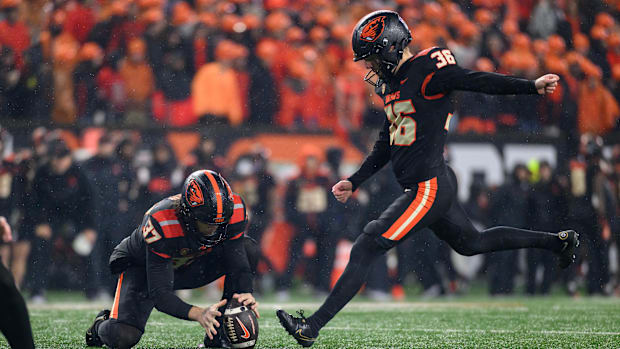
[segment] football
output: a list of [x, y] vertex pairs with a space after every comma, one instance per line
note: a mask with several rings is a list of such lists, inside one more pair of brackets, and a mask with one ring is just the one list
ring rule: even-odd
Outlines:
[[254, 348], [258, 338], [259, 329], [256, 314], [248, 307], [240, 303], [235, 298], [229, 301], [223, 316], [223, 325], [224, 331], [230, 342], [232, 348]]

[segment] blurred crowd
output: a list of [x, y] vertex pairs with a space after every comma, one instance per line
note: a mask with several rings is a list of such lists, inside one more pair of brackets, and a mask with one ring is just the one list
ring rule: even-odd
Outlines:
[[463, 94], [457, 97], [458, 132], [495, 133], [498, 129], [518, 127], [527, 132], [575, 136], [588, 132], [601, 135], [618, 129], [620, 82], [620, 2], [613, 0], [397, 0], [389, 1], [263, 0], [184, 0], [0, 0], [0, 116], [44, 123], [91, 125], [147, 125], [153, 121], [172, 126], [227, 124], [232, 126], [264, 124], [289, 129], [325, 129], [344, 135], [381, 122], [382, 104], [362, 80], [364, 68], [352, 62], [350, 33], [356, 21], [371, 10], [386, 8], [397, 9], [412, 30], [414, 50], [437, 45], [450, 47], [462, 67], [534, 78], [546, 71], [561, 75], [560, 88], [546, 99], [534, 96], [503, 97]]
[[[328, 292], [347, 262], [351, 244], [369, 221], [376, 218], [401, 192], [390, 168], [386, 167], [363, 185], [346, 205], [338, 203], [331, 194], [331, 186], [342, 177], [343, 151], [339, 148], [320, 149], [311, 143], [299, 149], [296, 175], [285, 179], [274, 175], [268, 151], [258, 146], [234, 159], [223, 158], [226, 151], [210, 138], [204, 137], [191, 154], [195, 161], [189, 164], [179, 163], [169, 145], [159, 138], [148, 141], [129, 131], [110, 131], [101, 133], [94, 152], [69, 147], [59, 130], [51, 131], [39, 128], [32, 133], [29, 147], [14, 148], [6, 129], [0, 138], [0, 154], [4, 154], [0, 167], [0, 215], [8, 218], [14, 228], [15, 241], [1, 246], [2, 260], [14, 274], [17, 285], [28, 290], [34, 302], [45, 302], [47, 289], [84, 290], [88, 298], [110, 297], [115, 283], [106, 264], [112, 248], [138, 226], [145, 211], [160, 199], [179, 192], [185, 175], [203, 167], [220, 171], [248, 204], [250, 221], [246, 233], [261, 244], [263, 252], [257, 285], [259, 292], [275, 292], [280, 300], [288, 299], [291, 287], [306, 285], [320, 296]], [[366, 293], [375, 300], [403, 299], [408, 285], [419, 284], [426, 297], [465, 292], [471, 280], [486, 279], [491, 294], [510, 294], [523, 285], [528, 294], [547, 294], [555, 282], [569, 293], [619, 294], [620, 198], [620, 145], [612, 148], [611, 156], [604, 157], [601, 137], [585, 135], [581, 137], [579, 154], [554, 170], [548, 163], [535, 161], [516, 166], [500, 187], [489, 187], [483, 173], [474, 173], [468, 200], [462, 203], [476, 225], [482, 228], [494, 225], [505, 225], [547, 231], [571, 228], [580, 232], [582, 243], [578, 263], [568, 271], [557, 270], [555, 257], [541, 250], [499, 252], [464, 260], [457, 258], [447, 245], [427, 230], [420, 232], [376, 263], [369, 277]]]

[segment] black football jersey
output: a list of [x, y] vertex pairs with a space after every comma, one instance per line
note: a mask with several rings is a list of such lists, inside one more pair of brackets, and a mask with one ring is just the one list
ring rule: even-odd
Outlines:
[[[194, 238], [187, 236], [177, 216], [176, 207], [181, 195], [175, 195], [160, 201], [147, 211], [140, 226], [116, 248], [123, 249], [125, 253], [129, 255], [133, 263], [142, 265], [145, 263], [147, 247], [149, 251], [165, 259], [170, 259], [175, 269], [188, 265], [198, 258], [212, 250], [202, 245]], [[227, 230], [226, 234], [228, 240], [234, 240], [242, 237], [248, 221], [244, 202], [238, 194], [233, 194], [234, 208], [233, 215], [229, 224], [218, 228]]]
[[453, 90], [463, 90], [496, 94], [537, 94], [533, 81], [492, 73], [473, 71], [459, 67], [450, 50], [445, 48], [433, 47], [420, 52], [401, 65], [394, 78], [388, 83], [384, 83], [375, 90], [383, 100], [386, 119], [374, 148], [357, 172], [349, 178], [355, 189], [364, 181], [391, 160], [393, 169], [400, 185], [405, 188], [442, 174], [445, 170], [443, 151], [453, 110], [451, 94]]
[[[146, 213], [140, 226], [128, 237], [115, 247], [110, 260], [110, 266], [113, 272], [122, 272], [131, 266], [144, 266], [147, 280], [148, 293], [158, 310], [181, 319], [187, 319], [191, 306], [176, 296], [173, 291], [173, 287], [176, 270], [189, 265], [212, 250], [202, 245], [194, 238], [187, 235], [178, 217], [176, 208], [181, 198], [180, 194], [162, 200], [149, 209]], [[238, 258], [239, 254], [245, 256], [242, 238], [247, 224], [247, 215], [244, 203], [239, 195], [233, 193], [234, 211], [229, 224], [217, 229], [227, 229], [226, 241], [221, 243], [225, 249], [222, 263], [226, 263], [228, 270], [237, 277], [237, 293], [251, 292], [252, 282], [252, 275], [247, 258]]]

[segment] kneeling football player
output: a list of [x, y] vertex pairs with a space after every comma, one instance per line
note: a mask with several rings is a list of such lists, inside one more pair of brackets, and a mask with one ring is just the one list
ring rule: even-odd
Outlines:
[[[226, 302], [234, 298], [255, 311], [258, 316], [257, 303], [252, 295], [252, 284], [260, 249], [255, 241], [243, 235], [247, 220], [246, 208], [240, 196], [232, 192], [226, 180], [215, 171], [201, 170], [193, 173], [185, 180], [181, 194], [169, 197], [157, 203], [147, 211], [140, 227], [116, 247], [110, 259], [110, 268], [114, 274], [120, 273], [112, 309], [100, 312], [86, 334], [86, 344], [90, 346], [106, 346], [114, 348], [130, 348], [138, 343], [144, 331], [146, 323], [153, 308], [180, 319], [196, 321], [206, 329], [205, 347], [229, 347], [226, 337], [220, 329], [221, 319]], [[190, 305], [176, 296], [174, 290], [199, 288], [212, 282], [226, 275], [222, 301], [207, 308]]]

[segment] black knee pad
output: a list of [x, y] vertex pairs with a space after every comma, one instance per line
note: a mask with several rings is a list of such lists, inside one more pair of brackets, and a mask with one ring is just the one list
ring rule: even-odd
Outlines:
[[142, 335], [142, 331], [130, 325], [118, 322], [114, 319], [108, 319], [99, 325], [98, 334], [103, 343], [111, 348], [120, 349], [131, 348], [137, 344], [140, 340]]
[[244, 238], [244, 245], [248, 258], [248, 259], [252, 273], [255, 273], [257, 269], [257, 265], [259, 261], [261, 254], [260, 247], [256, 241], [250, 237], [246, 236]]

